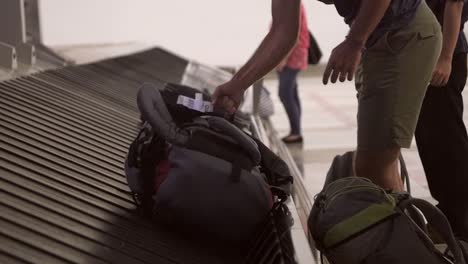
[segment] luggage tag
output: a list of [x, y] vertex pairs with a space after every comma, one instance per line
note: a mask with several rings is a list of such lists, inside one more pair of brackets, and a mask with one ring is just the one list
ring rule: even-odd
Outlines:
[[202, 93], [196, 93], [195, 98], [191, 98], [183, 95], [179, 95], [177, 100], [177, 104], [182, 105], [190, 109], [203, 113], [210, 114], [216, 116], [222, 117], [232, 122], [234, 121], [234, 114], [229, 114], [224, 110], [220, 108], [215, 108], [212, 102], [210, 101], [205, 101], [204, 102]]
[[214, 106], [213, 108], [213, 104], [209, 101], [204, 101], [203, 98], [203, 94], [201, 93], [195, 93], [195, 98], [191, 98], [183, 95], [179, 95], [177, 100], [177, 104], [182, 105], [190, 109], [200, 112], [204, 113], [208, 113], [213, 112]]

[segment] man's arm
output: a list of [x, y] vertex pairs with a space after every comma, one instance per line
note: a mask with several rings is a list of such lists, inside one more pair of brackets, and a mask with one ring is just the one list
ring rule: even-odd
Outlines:
[[247, 63], [235, 74], [233, 79], [239, 87], [245, 90], [256, 81], [268, 73], [277, 66], [293, 47], [297, 40], [300, 23], [300, 0], [272, 0], [272, 26], [270, 31]]
[[[277, 66], [293, 47], [297, 41], [300, 24], [300, 0], [272, 0], [272, 24], [271, 29], [253, 55], [245, 65], [233, 76], [232, 80], [218, 87], [213, 95], [216, 105], [222, 105], [232, 112], [239, 104], [244, 91], [259, 79], [268, 73]], [[226, 96], [229, 102], [226, 102]]]
[[361, 47], [363, 47], [367, 41], [370, 35], [375, 29], [383, 17], [390, 4], [391, 0], [362, 0], [361, 7], [352, 25], [347, 38], [348, 39]]
[[339, 78], [342, 83], [347, 79], [351, 81], [352, 80], [361, 56], [361, 51], [370, 35], [375, 29], [383, 17], [392, 0], [363, 0], [359, 11], [352, 25], [348, 35], [344, 41], [333, 50], [323, 77], [323, 83], [327, 85], [329, 78], [333, 84]]
[[444, 12], [443, 35], [443, 44], [441, 53], [437, 64], [432, 77], [431, 84], [435, 86], [442, 86], [446, 85], [449, 79], [451, 72], [453, 54], [456, 46], [459, 35], [461, 23], [461, 17], [463, 9], [464, 1], [460, 0], [446, 0]]

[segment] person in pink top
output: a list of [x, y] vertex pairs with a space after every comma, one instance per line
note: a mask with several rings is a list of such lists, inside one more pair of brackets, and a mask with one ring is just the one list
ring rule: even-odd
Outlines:
[[306, 69], [308, 65], [309, 32], [304, 8], [301, 4], [300, 17], [301, 19], [300, 28], [296, 44], [290, 52], [277, 67], [277, 70], [279, 82], [279, 96], [288, 116], [290, 125], [290, 134], [283, 138], [284, 143], [301, 143], [303, 140], [301, 132], [301, 105], [298, 92], [297, 76], [301, 71]]

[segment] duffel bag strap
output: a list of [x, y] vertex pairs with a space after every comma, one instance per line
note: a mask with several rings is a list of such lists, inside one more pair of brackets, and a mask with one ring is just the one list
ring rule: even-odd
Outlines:
[[402, 154], [400, 153], [399, 157], [400, 167], [400, 172], [401, 178], [403, 183], [405, 183], [407, 192], [411, 194], [411, 187], [409, 175], [404, 159]]
[[438, 231], [446, 243], [449, 249], [452, 253], [454, 257], [455, 264], [466, 264], [464, 257], [459, 244], [455, 238], [451, 227], [446, 217], [438, 208], [434, 206], [430, 203], [424, 200], [415, 198], [409, 198], [404, 200], [399, 203], [398, 207], [402, 209], [407, 209], [412, 206], [414, 206], [420, 210], [423, 214], [429, 223]]

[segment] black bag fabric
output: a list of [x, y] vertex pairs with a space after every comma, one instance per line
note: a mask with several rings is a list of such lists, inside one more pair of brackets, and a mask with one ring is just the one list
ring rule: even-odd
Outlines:
[[257, 229], [265, 220], [274, 204], [280, 204], [290, 196], [292, 179], [285, 163], [258, 140], [251, 137], [226, 119], [223, 111], [215, 111], [210, 105], [211, 98], [197, 90], [189, 87], [173, 84], [155, 85], [147, 83], [142, 86], [138, 95], [138, 105], [145, 123], [140, 133], [130, 147], [125, 166], [127, 179], [138, 206], [145, 214], [157, 222], [167, 225], [186, 234], [204, 239], [212, 239], [243, 246], [252, 239]]
[[316, 40], [310, 31], [309, 32], [309, 40], [308, 59], [308, 63], [311, 65], [315, 65], [319, 63], [322, 57], [322, 52]]

